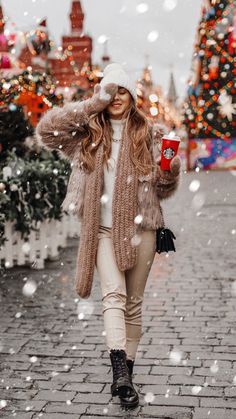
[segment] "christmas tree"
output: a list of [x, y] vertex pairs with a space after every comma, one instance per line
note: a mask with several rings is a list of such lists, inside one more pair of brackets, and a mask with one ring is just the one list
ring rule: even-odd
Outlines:
[[5, 159], [6, 153], [14, 148], [18, 156], [25, 154], [25, 148], [23, 144], [24, 140], [29, 136], [33, 134], [33, 130], [32, 127], [26, 119], [22, 107], [12, 104], [8, 111], [0, 111], [0, 160]]
[[62, 215], [61, 204], [65, 196], [67, 183], [71, 168], [68, 162], [59, 158], [57, 153], [40, 149], [33, 138], [34, 128], [43, 112], [55, 104], [59, 105], [63, 100], [62, 95], [55, 94], [56, 84], [53, 78], [48, 74], [35, 72], [28, 70], [9, 78], [1, 78], [0, 83], [0, 215], [0, 247], [5, 241], [5, 226], [7, 221], [13, 222], [15, 230], [21, 233], [22, 237], [27, 238], [31, 230], [35, 229], [38, 221], [42, 221], [50, 219], [61, 219]]
[[184, 106], [184, 120], [188, 133], [189, 139], [211, 139], [218, 140], [214, 143], [204, 143], [213, 158], [207, 163], [216, 164], [217, 157], [221, 157], [221, 165], [226, 166], [225, 161], [229, 162], [229, 156], [232, 164], [232, 162], [236, 156], [236, 145], [232, 138], [236, 136], [236, 112], [235, 95], [236, 91], [235, 78], [236, 72], [235, 68], [236, 50], [236, 0], [205, 0], [203, 4], [201, 18], [197, 32], [192, 63], [192, 74], [189, 81], [188, 96]]
[[25, 139], [33, 135], [33, 128], [37, 123], [43, 112], [44, 112], [55, 104], [58, 105], [63, 101], [62, 95], [56, 95], [55, 91], [56, 87], [55, 81], [49, 74], [34, 72], [27, 70], [20, 74], [9, 78], [2, 78], [0, 81], [0, 160], [5, 159], [7, 152], [12, 150], [13, 148], [18, 156], [23, 156], [26, 151], [24, 144]]

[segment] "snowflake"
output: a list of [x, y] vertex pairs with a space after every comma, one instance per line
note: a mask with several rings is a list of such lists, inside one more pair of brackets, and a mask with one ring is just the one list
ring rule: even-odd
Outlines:
[[232, 115], [235, 114], [236, 114], [236, 104], [233, 104], [232, 101], [232, 97], [228, 95], [224, 91], [219, 97], [218, 101], [220, 104], [221, 105], [217, 107], [220, 113], [223, 117], [228, 117], [226, 118], [230, 121], [232, 121]]
[[159, 33], [155, 30], [154, 30], [150, 32], [149, 33], [147, 37], [147, 38], [149, 42], [154, 42], [158, 39], [159, 35]]
[[192, 181], [191, 182], [189, 186], [189, 190], [192, 192], [195, 192], [199, 189], [200, 185], [200, 181], [196, 179]]
[[136, 11], [139, 13], [144, 13], [148, 11], [149, 7], [147, 3], [141, 3], [136, 6]]
[[33, 280], [28, 280], [23, 287], [22, 290], [23, 295], [27, 297], [31, 297], [35, 292], [37, 288], [37, 285], [35, 281]]
[[177, 5], [177, 0], [164, 0], [164, 2], [163, 6], [164, 10], [168, 12], [168, 11], [172, 11]]
[[153, 393], [151, 392], [147, 392], [144, 397], [145, 402], [148, 403], [152, 403], [154, 401], [155, 397]]
[[200, 386], [196, 386], [192, 387], [191, 391], [193, 395], [197, 395], [201, 390], [203, 388]]
[[183, 355], [182, 351], [181, 351], [177, 349], [173, 349], [170, 353], [169, 355], [170, 361], [171, 363], [175, 365], [179, 364], [181, 360]]
[[134, 220], [135, 224], [141, 224], [143, 219], [143, 216], [140, 214], [138, 214], [135, 218]]
[[107, 42], [108, 38], [105, 34], [103, 34], [99, 36], [97, 40], [98, 43], [101, 44], [105, 44], [103, 43]]

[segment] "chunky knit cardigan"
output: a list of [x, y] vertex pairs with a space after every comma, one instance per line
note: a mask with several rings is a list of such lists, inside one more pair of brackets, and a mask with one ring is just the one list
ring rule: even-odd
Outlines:
[[[90, 173], [84, 173], [80, 160], [80, 148], [84, 137], [88, 135], [89, 125], [89, 118], [93, 112], [93, 106], [91, 106], [91, 98], [84, 102], [67, 104], [61, 108], [52, 109], [45, 114], [38, 125], [36, 132], [38, 140], [45, 148], [58, 150], [71, 162], [72, 170], [68, 185], [66, 196], [62, 205], [63, 210], [72, 211], [78, 215], [81, 221], [81, 230], [75, 280], [76, 290], [81, 298], [88, 298], [91, 293], [98, 243], [98, 233], [99, 227], [101, 198], [103, 191], [103, 143], [99, 146], [96, 152], [96, 160], [95, 169]], [[170, 197], [177, 188], [180, 178], [180, 164], [179, 160], [172, 161], [171, 172], [161, 171], [159, 165], [160, 157], [161, 135], [159, 130], [154, 127], [152, 133], [151, 154], [156, 166], [150, 174], [143, 176], [137, 174], [129, 155], [129, 139], [124, 132], [122, 136], [113, 195], [112, 210], [112, 238], [117, 264], [120, 270], [124, 271], [133, 267], [137, 261], [137, 248], [133, 239], [142, 229], [150, 229], [154, 230], [163, 225], [163, 218], [160, 206], [160, 200]], [[141, 223], [137, 225], [133, 219], [140, 214]]]

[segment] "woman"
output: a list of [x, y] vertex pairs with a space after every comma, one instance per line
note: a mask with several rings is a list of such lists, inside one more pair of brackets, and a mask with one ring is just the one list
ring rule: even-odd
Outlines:
[[107, 66], [104, 72], [104, 77], [99, 85], [95, 86], [93, 97], [84, 101], [67, 104], [63, 107], [48, 111], [41, 120], [37, 128], [38, 139], [46, 148], [58, 150], [71, 161], [72, 169], [66, 197], [63, 203], [63, 210], [73, 210], [81, 218], [81, 231], [76, 274], [76, 291], [82, 299], [90, 296], [95, 265], [100, 279], [106, 340], [113, 371], [112, 395], [119, 395], [122, 406], [136, 407], [140, 400], [132, 382], [133, 365], [141, 335], [141, 315], [143, 296], [147, 278], [155, 255], [155, 230], [164, 224], [159, 201], [172, 195], [178, 185], [180, 173], [180, 160], [177, 156], [171, 161], [171, 172], [165, 172], [160, 169], [160, 131], [152, 128], [147, 119], [136, 107], [136, 88], [122, 67], [115, 63]]

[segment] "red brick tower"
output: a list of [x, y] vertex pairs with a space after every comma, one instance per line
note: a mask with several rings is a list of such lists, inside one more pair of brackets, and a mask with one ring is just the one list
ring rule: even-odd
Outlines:
[[70, 15], [71, 25], [71, 32], [77, 34], [81, 35], [83, 31], [83, 27], [84, 15], [80, 2], [81, 1], [73, 1], [72, 8]]
[[61, 86], [77, 85], [85, 89], [89, 87], [89, 84], [86, 77], [86, 71], [92, 68], [91, 56], [92, 50], [92, 39], [83, 33], [84, 15], [81, 5], [81, 2], [76, 0], [72, 2], [72, 6], [70, 15], [71, 27], [71, 33], [62, 37], [62, 55], [61, 59], [54, 57], [49, 59], [51, 69], [52, 73], [56, 78]]

